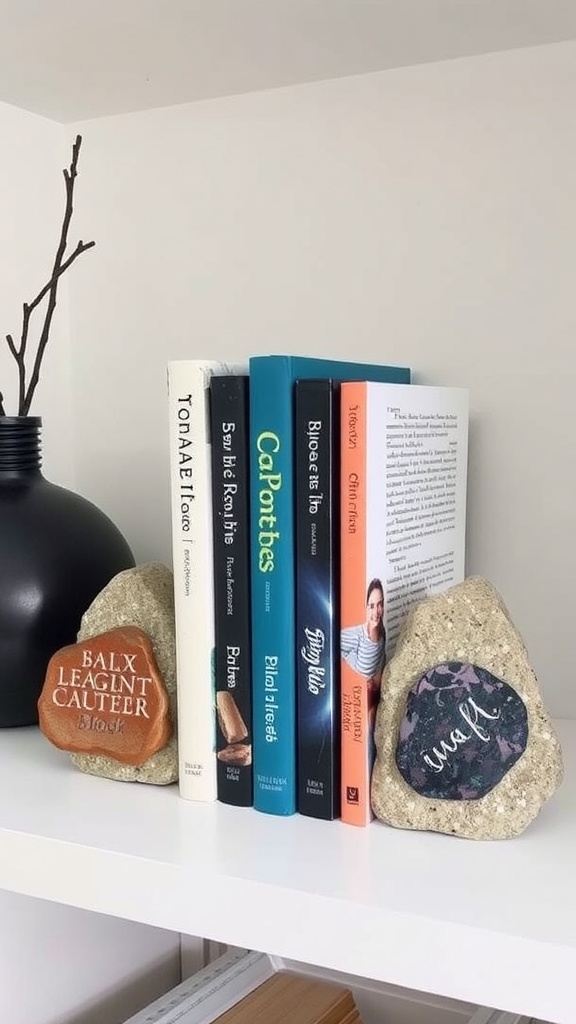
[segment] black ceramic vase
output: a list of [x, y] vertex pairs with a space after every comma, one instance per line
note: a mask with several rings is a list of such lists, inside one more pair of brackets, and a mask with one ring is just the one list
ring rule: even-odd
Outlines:
[[82, 615], [102, 588], [119, 572], [134, 565], [133, 555], [125, 539], [110, 519], [93, 504], [71, 491], [47, 481], [41, 471], [41, 417], [0, 417], [0, 728], [30, 725], [38, 722], [37, 702], [43, 685], [48, 660], [59, 647], [75, 642]]

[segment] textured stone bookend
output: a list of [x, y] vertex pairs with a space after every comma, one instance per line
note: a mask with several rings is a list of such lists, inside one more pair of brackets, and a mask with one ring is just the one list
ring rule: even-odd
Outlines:
[[[41, 729], [52, 742], [69, 751], [73, 763], [84, 772], [113, 779], [165, 785], [178, 780], [175, 632], [173, 575], [165, 565], [152, 562], [118, 573], [95, 599], [82, 617], [77, 644], [58, 652], [55, 658], [71, 650], [76, 660], [51, 663], [39, 705]], [[61, 722], [55, 739], [54, 701], [49, 692], [56, 693], [62, 671], [68, 694], [79, 693], [80, 697], [73, 697], [70, 708], [57, 709], [68, 723], [64, 743], [60, 741], [65, 726]], [[81, 707], [83, 690], [88, 694], [83, 703], [90, 703], [93, 693], [99, 702], [96, 680], [96, 671], [102, 672], [98, 685], [107, 685], [108, 699], [101, 698], [103, 711]], [[148, 719], [138, 698], [147, 700]], [[80, 715], [86, 715], [83, 727], [79, 729]], [[100, 718], [106, 720], [106, 729], [97, 723]], [[73, 668], [77, 669], [72, 685], [70, 674]], [[140, 676], [151, 682], [137, 682]], [[92, 689], [89, 672], [94, 682]]]
[[374, 814], [382, 822], [401, 828], [436, 831], [473, 839], [502, 839], [521, 834], [560, 784], [563, 773], [561, 748], [544, 706], [524, 645], [496, 589], [482, 577], [470, 577], [461, 584], [417, 603], [408, 616], [393, 656], [385, 670], [375, 732], [377, 754], [372, 779], [371, 795]]

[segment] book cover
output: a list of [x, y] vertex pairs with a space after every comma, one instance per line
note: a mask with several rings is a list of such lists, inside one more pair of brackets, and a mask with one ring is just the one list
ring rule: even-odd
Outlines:
[[296, 809], [296, 681], [294, 503], [293, 445], [294, 381], [300, 378], [331, 377], [337, 380], [362, 378], [408, 382], [411, 374], [408, 368], [319, 359], [302, 356], [272, 355], [252, 357], [249, 362], [250, 386], [250, 463], [253, 713], [254, 805], [260, 811], [276, 814], [293, 814]]
[[214, 611], [211, 462], [209, 424], [209, 384], [211, 376], [242, 372], [241, 368], [217, 361], [190, 359], [169, 362], [167, 367], [172, 539], [175, 609], [178, 716], [179, 792], [184, 799], [211, 801], [217, 798], [215, 742], [214, 654]]
[[281, 970], [263, 983], [219, 1018], [219, 1024], [255, 1024], [260, 1021], [269, 1024], [348, 1024], [360, 1020], [351, 990], [343, 984], [303, 975], [290, 971]]
[[247, 375], [212, 376], [210, 383], [214, 569], [216, 709], [217, 793], [219, 801], [239, 806], [252, 806], [251, 670], [249, 520], [248, 427], [248, 406], [249, 384]]
[[339, 498], [339, 427], [340, 413], [339, 384], [330, 378], [295, 381], [295, 484], [296, 490], [295, 523], [296, 575], [297, 810], [304, 815], [330, 820], [340, 815], [340, 716], [339, 605]]
[[369, 382], [348, 382], [341, 385], [341, 723], [342, 763], [341, 817], [347, 823], [364, 826], [372, 819], [369, 785], [374, 756], [373, 730], [383, 668], [393, 652], [405, 615], [414, 602], [464, 580], [468, 433], [468, 390], [461, 388], [391, 385]]

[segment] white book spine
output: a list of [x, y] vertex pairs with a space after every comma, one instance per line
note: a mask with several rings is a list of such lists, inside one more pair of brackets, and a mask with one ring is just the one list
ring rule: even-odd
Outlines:
[[182, 797], [189, 800], [212, 801], [217, 798], [215, 742], [213, 559], [212, 554], [212, 493], [208, 405], [210, 376], [214, 373], [235, 372], [225, 364], [204, 360], [181, 360], [168, 362], [168, 397], [172, 534], [172, 554], [174, 578], [178, 716], [179, 790]]

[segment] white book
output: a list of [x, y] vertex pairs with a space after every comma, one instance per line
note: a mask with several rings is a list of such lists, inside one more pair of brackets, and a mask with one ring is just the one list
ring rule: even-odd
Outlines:
[[128, 1019], [124, 1024], [210, 1024], [248, 995], [278, 971], [271, 958], [265, 954], [243, 950], [235, 950], [227, 953]]
[[174, 578], [178, 718], [179, 791], [183, 799], [213, 801], [217, 798], [215, 693], [214, 670], [214, 618], [211, 463], [209, 423], [209, 383], [211, 375], [246, 372], [245, 367], [209, 360], [190, 359], [168, 362], [168, 398], [173, 571]]

